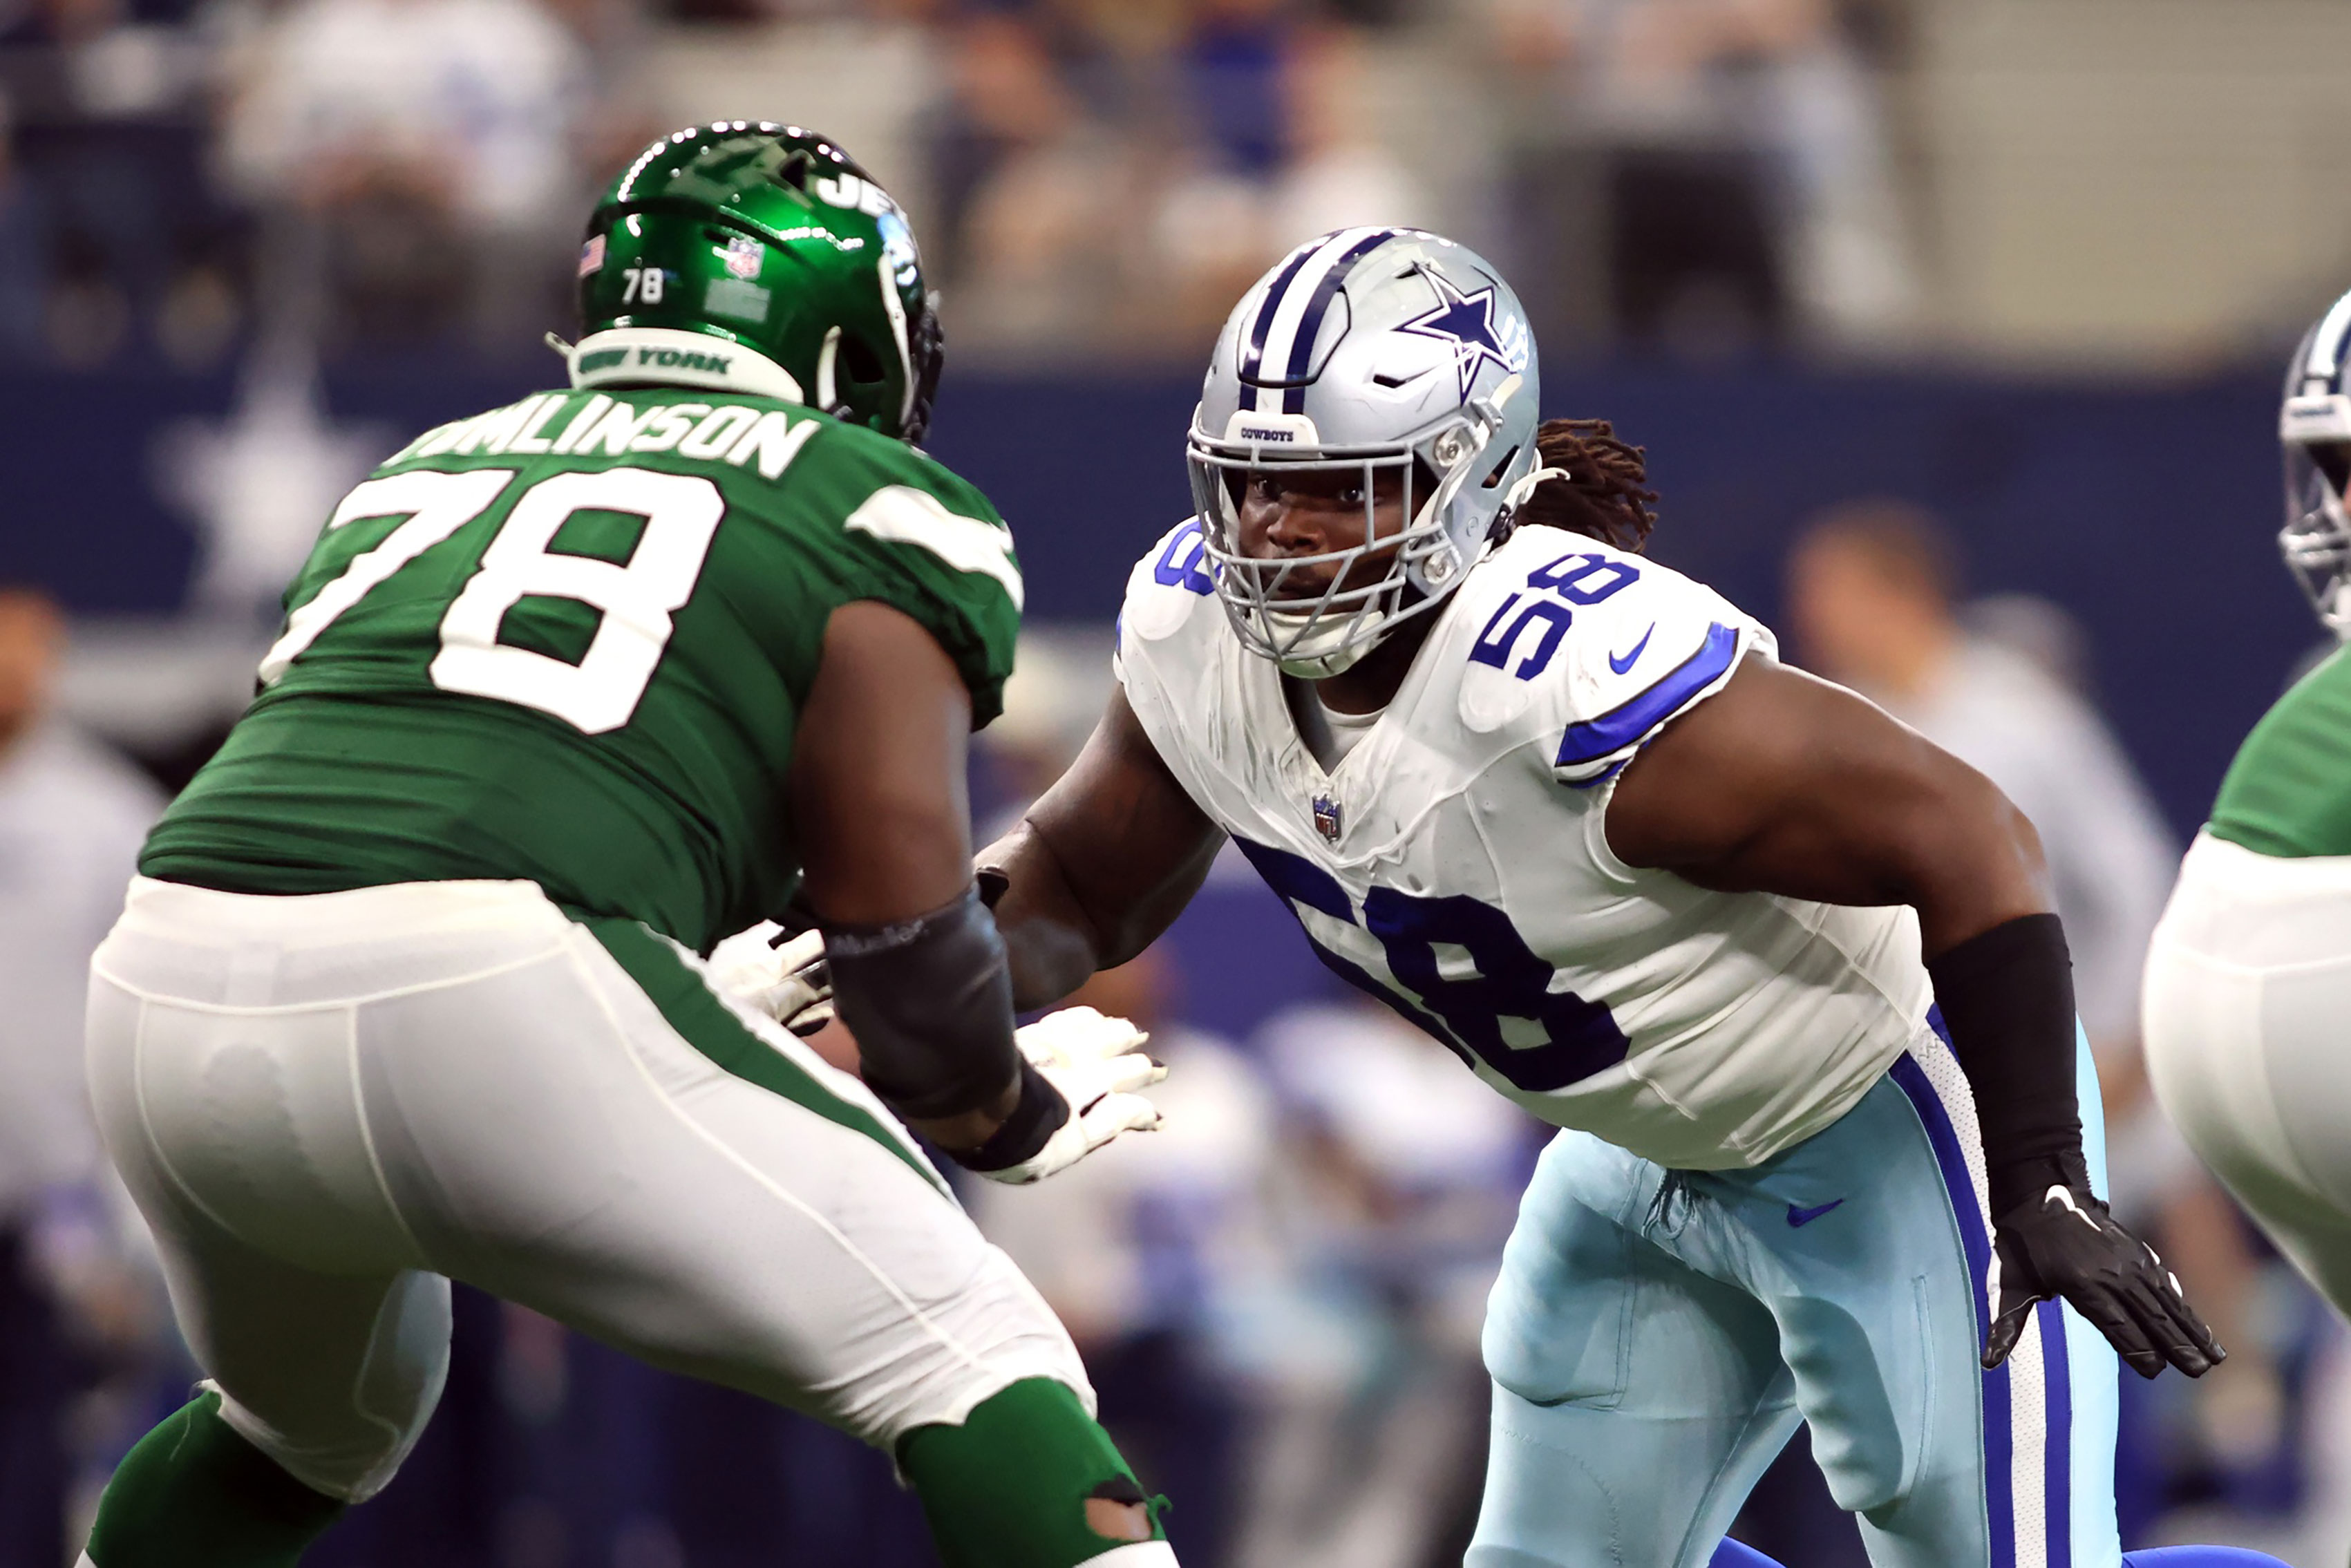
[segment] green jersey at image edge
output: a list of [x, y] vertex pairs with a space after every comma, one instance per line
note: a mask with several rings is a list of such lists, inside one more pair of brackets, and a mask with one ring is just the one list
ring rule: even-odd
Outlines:
[[2338, 649], [2296, 683], [2253, 727], [2223, 779], [2209, 829], [2216, 836], [2262, 854], [2288, 858], [2351, 855], [2351, 656]]

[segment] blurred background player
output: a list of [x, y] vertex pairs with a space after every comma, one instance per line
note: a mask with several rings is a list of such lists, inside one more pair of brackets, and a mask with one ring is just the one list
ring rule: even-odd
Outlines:
[[[1786, 565], [1787, 628], [1804, 666], [1853, 688], [1991, 779], [2034, 826], [2067, 935], [2078, 1010], [2099, 1067], [2115, 1211], [2197, 1284], [2199, 1304], [2232, 1359], [2196, 1387], [2195, 1403], [2206, 1442], [2222, 1462], [2255, 1461], [2276, 1444], [2284, 1412], [2259, 1316], [2257, 1268], [2233, 1206], [2205, 1175], [2149, 1092], [2140, 1044], [2139, 987], [2148, 942], [2179, 859], [2177, 846], [2142, 781], [2092, 699], [2078, 626], [2053, 604], [2017, 594], [1963, 603], [1962, 554], [1949, 530], [1920, 505], [1878, 497], [1832, 507], [1804, 522]], [[2126, 1430], [2156, 1419], [2143, 1404], [2126, 1413]]]
[[[2145, 1002], [2148, 1065], [2156, 1093], [2191, 1145], [2288, 1258], [2341, 1311], [2351, 1312], [2351, 1112], [2346, 1112], [2343, 1055], [2351, 997], [2351, 663], [2337, 650], [2295, 683], [2252, 730], [2224, 779], [2210, 821], [2189, 851], [2147, 960]], [[2310, 330], [2290, 361], [2279, 425], [2284, 455], [2286, 525], [2278, 537], [2289, 568], [2337, 642], [2351, 637], [2351, 522], [2344, 500], [2351, 481], [2351, 396], [2346, 396], [2346, 350], [2351, 350], [2351, 296], [2345, 297]]]
[[1943, 528], [1919, 506], [1881, 498], [1855, 502], [1821, 512], [1803, 526], [1788, 560], [1786, 597], [1789, 633], [1807, 667], [1857, 691], [1993, 780], [2033, 824], [2041, 838], [2074, 960], [2078, 1006], [2105, 1080], [2137, 1081], [2137, 979], [2144, 953], [2179, 853], [2134, 769], [2093, 707], [2043, 663], [1962, 621], [1959, 551]]
[[[1015, 1036], [1003, 950], [970, 885], [964, 746], [998, 709], [1021, 599], [1009, 534], [979, 493], [920, 455], [941, 350], [913, 235], [893, 200], [821, 136], [738, 120], [680, 131], [644, 149], [596, 208], [579, 268], [583, 340], [569, 352], [572, 386], [428, 432], [343, 500], [296, 583], [254, 707], [147, 841], [125, 913], [92, 963], [90, 1079], [108, 1146], [152, 1227], [204, 1385], [129, 1455], [106, 1490], [86, 1555], [97, 1566], [293, 1563], [344, 1510], [386, 1486], [429, 1418], [446, 1372], [454, 1275], [654, 1361], [812, 1411], [894, 1455], [954, 1568], [1173, 1565], [1151, 1507], [1101, 1428], [1069, 1338], [1003, 1256], [984, 1243], [898, 1117], [977, 1173], [1029, 1182], [1155, 1115], [1132, 1091], [1161, 1075], [1124, 1021], [1065, 1010]], [[864, 1082], [839, 1071], [711, 982], [695, 955], [798, 894], [823, 929], [841, 1017], [855, 1030]]]
[[1101, 1403], [1100, 1418], [1140, 1472], [1181, 1501], [1180, 1543], [1207, 1561], [1225, 1561], [1246, 1476], [1238, 1469], [1243, 1413], [1234, 1378], [1224, 1374], [1226, 1330], [1235, 1293], [1264, 1270], [1279, 1240], [1259, 1225], [1263, 1190], [1274, 1178], [1280, 1124], [1272, 1089], [1257, 1061], [1231, 1043], [1176, 1021], [1172, 963], [1155, 949], [1097, 976], [1076, 1004], [1127, 1019], [1150, 1034], [1152, 1054], [1169, 1067], [1169, 1080], [1152, 1092], [1165, 1123], [1150, 1138], [1123, 1139], [1050, 1183], [1029, 1189], [992, 1186], [971, 1196], [971, 1211], [981, 1230], [1008, 1254], [1072, 1334]]
[[1350, 228], [1302, 245], [1246, 295], [1220, 335], [1188, 442], [1196, 511], [1137, 563], [1120, 619], [1119, 686], [1087, 751], [982, 860], [1023, 1005], [1043, 1005], [1155, 938], [1198, 888], [1228, 835], [1298, 917], [1325, 964], [1447, 1045], [1489, 1084], [1559, 1127], [1524, 1200], [1485, 1323], [1494, 1440], [1471, 1564], [1707, 1562], [1756, 1479], [1800, 1423], [1880, 1563], [2116, 1560], [2109, 1341], [2139, 1374], [2206, 1371], [2221, 1354], [2151, 1252], [2111, 1218], [2098, 1195], [2095, 1080], [2075, 1023], [2064, 939], [2031, 828], [1983, 778], [1835, 687], [1779, 668], [1770, 633], [1707, 590], [1636, 555], [1654, 521], [1640, 455], [1598, 421], [1542, 423], [1534, 346], [1512, 293], [1483, 259], [1433, 234]]
[[1267, 1357], [1256, 1385], [1264, 1425], [1252, 1446], [1241, 1564], [1394, 1568], [1459, 1559], [1475, 1520], [1490, 1386], [1479, 1358], [1479, 1330], [1502, 1246], [1538, 1147], [1541, 1124], [1465, 1073], [1451, 1053], [1367, 996], [1287, 1008], [1266, 1023], [1257, 1041], [1291, 1117], [1284, 1235], [1297, 1272], [1294, 1309], [1303, 1321], [1288, 1337], [1315, 1344], [1320, 1354]]
[[0, 1099], [0, 1563], [50, 1563], [65, 1560], [68, 1501], [80, 1455], [73, 1427], [77, 1400], [153, 1331], [139, 1228], [126, 1237], [89, 1108], [80, 1051], [88, 961], [120, 907], [120, 894], [162, 799], [141, 773], [63, 721], [54, 709], [65, 622], [53, 598], [31, 586], [0, 583], [0, 1056], [9, 1089]]

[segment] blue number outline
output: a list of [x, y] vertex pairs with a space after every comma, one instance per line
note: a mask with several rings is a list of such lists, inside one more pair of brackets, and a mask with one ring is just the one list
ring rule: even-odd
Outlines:
[[[1533, 650], [1510, 673], [1520, 681], [1531, 681], [1550, 665], [1574, 618], [1570, 605], [1590, 606], [1603, 601], [1640, 578], [1641, 572], [1633, 564], [1597, 553], [1578, 551], [1563, 555], [1529, 572], [1526, 588], [1556, 596], [1566, 603], [1514, 591], [1501, 602], [1474, 642], [1470, 661], [1505, 670], [1521, 634], [1539, 620], [1546, 625]], [[1524, 604], [1504, 630], [1503, 622], [1524, 599]], [[1589, 585], [1595, 575], [1604, 579], [1596, 587]]]
[[[1467, 895], [1424, 897], [1377, 885], [1368, 892], [1361, 915], [1338, 880], [1304, 857], [1235, 836], [1234, 841], [1296, 918], [1302, 905], [1364, 930], [1380, 943], [1391, 973], [1416, 994], [1407, 998], [1305, 932], [1316, 957], [1341, 978], [1381, 1001], [1468, 1063], [1481, 1062], [1522, 1092], [1545, 1092], [1566, 1087], [1625, 1060], [1630, 1045], [1606, 1005], [1549, 988], [1556, 969], [1530, 949], [1504, 911]], [[1476, 978], [1457, 980], [1443, 976], [1434, 946], [1439, 942], [1465, 949], [1479, 967]], [[1541, 1026], [1547, 1040], [1539, 1046], [1514, 1047], [1501, 1035], [1500, 1019], [1515, 1017]]]
[[[1196, 517], [1177, 529], [1169, 538], [1152, 569], [1155, 581], [1163, 586], [1180, 587], [1193, 593], [1205, 596], [1214, 592], [1214, 583], [1206, 567], [1206, 545], [1201, 528]], [[1192, 548], [1187, 555], [1178, 556], [1188, 540]]]
[[1496, 632], [1504, 619], [1521, 601], [1521, 594], [1514, 591], [1503, 601], [1477, 639], [1470, 654], [1471, 661], [1504, 669], [1521, 633], [1539, 619], [1548, 625], [1533, 650], [1512, 673], [1519, 680], [1530, 680], [1548, 665], [1573, 619], [1570, 608], [1545, 598], [1529, 598], [1507, 631]]

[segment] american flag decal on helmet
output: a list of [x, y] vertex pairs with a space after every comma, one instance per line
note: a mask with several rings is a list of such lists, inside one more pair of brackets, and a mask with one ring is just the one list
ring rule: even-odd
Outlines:
[[1340, 807], [1332, 798], [1327, 795], [1316, 797], [1312, 802], [1312, 818], [1318, 832], [1328, 841], [1336, 842], [1342, 834], [1342, 816]]

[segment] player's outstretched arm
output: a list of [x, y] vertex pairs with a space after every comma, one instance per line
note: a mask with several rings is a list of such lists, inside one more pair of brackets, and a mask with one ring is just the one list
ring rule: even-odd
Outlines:
[[835, 1008], [857, 1041], [864, 1081], [917, 1130], [972, 1170], [1007, 1181], [1029, 1181], [1069, 1164], [1123, 1131], [1155, 1124], [1156, 1112], [1134, 1092], [1165, 1071], [1139, 1051], [1143, 1038], [1123, 1020], [1065, 1016], [1050, 1036], [1016, 1035], [1004, 946], [972, 883], [965, 764], [971, 697], [952, 661], [920, 622], [887, 605], [860, 601], [835, 610], [827, 626], [820, 665], [801, 711], [789, 789], [804, 865], [804, 894], [822, 924]]
[[1668, 870], [1701, 886], [1850, 904], [1910, 904], [1918, 913], [1925, 956], [1953, 1047], [1977, 1099], [1996, 1228], [1995, 1305], [1984, 1361], [1995, 1366], [2017, 1342], [2035, 1301], [2062, 1295], [2103, 1332], [2134, 1370], [2151, 1377], [2167, 1363], [2199, 1376], [2223, 1354], [2153, 1252], [2113, 1220], [2089, 1187], [2075, 1092], [2075, 1024], [2069, 964], [2038, 841], [2029, 822], [1986, 778], [1846, 690], [1766, 661], [1749, 659], [1719, 694], [1677, 717], [1622, 773], [1607, 808], [1607, 841], [1628, 865]]
[[1199, 887], [1225, 836], [1188, 797], [1154, 747], [1121, 689], [1114, 689], [1104, 715], [1075, 763], [1028, 811], [1019, 824], [978, 856], [982, 883], [1008, 950], [1016, 1007], [1024, 1011], [1046, 1006], [1077, 989], [1095, 971], [1133, 958], [1165, 930]]

